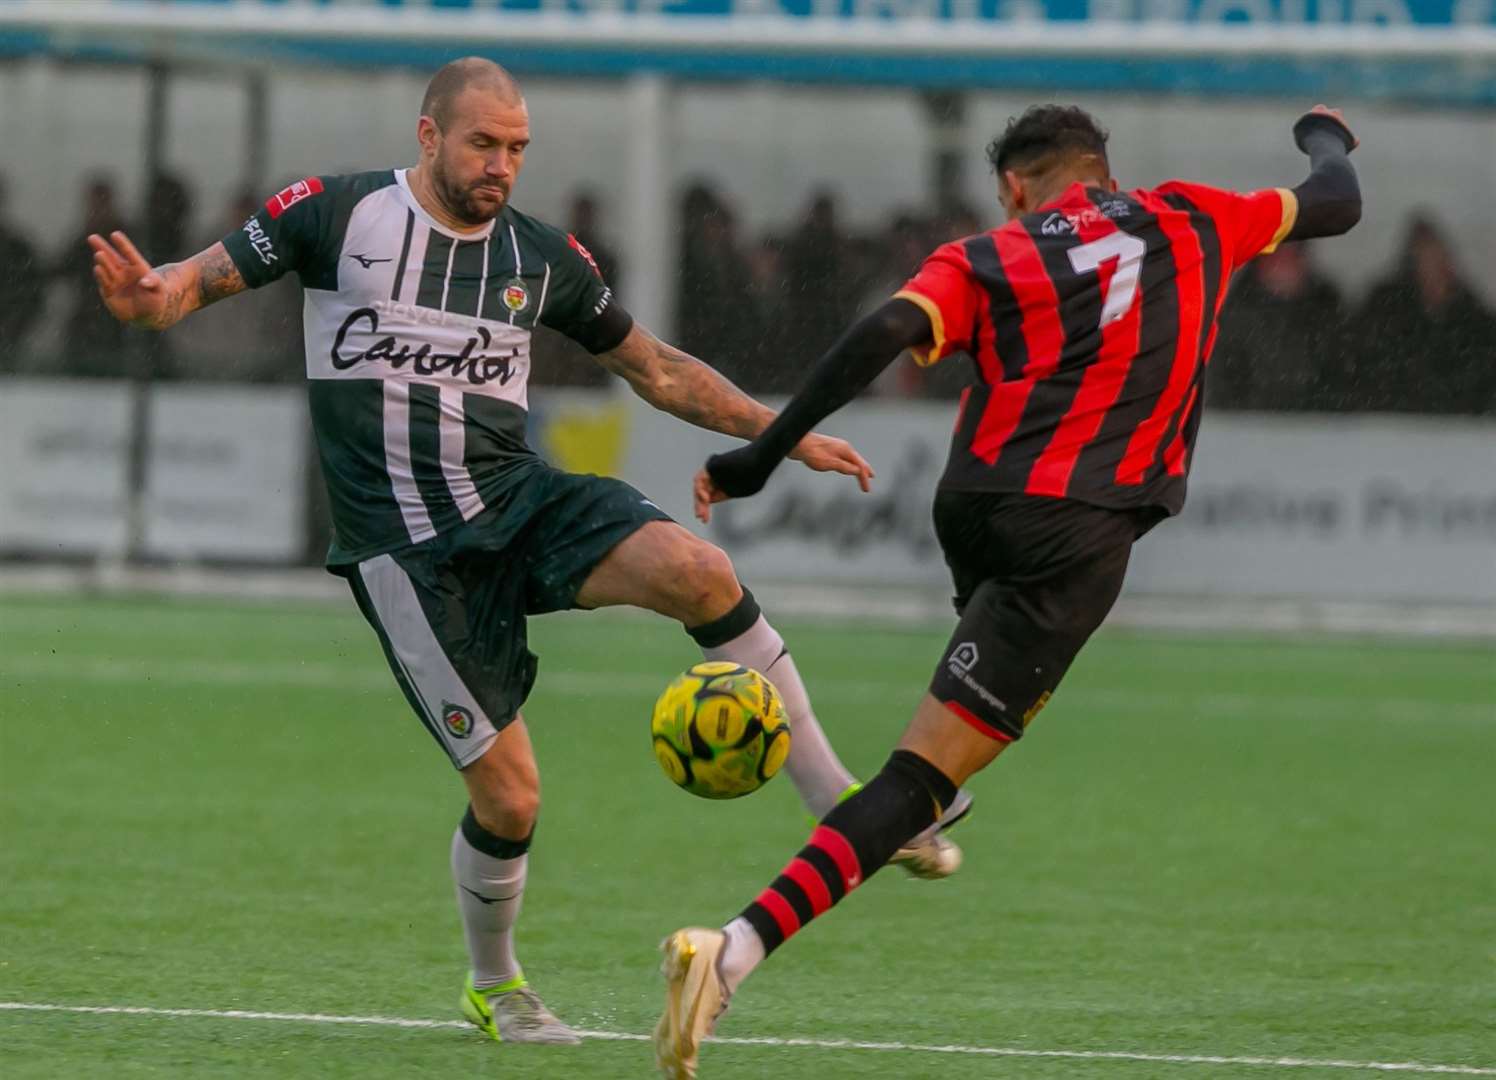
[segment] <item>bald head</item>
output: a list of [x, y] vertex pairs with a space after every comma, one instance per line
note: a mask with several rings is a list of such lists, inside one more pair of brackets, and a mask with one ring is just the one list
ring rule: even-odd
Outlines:
[[521, 170], [530, 140], [528, 113], [517, 82], [505, 69], [488, 59], [469, 57], [449, 62], [434, 75], [426, 91], [416, 134], [421, 147], [421, 162], [408, 176], [411, 188], [426, 209], [451, 228], [479, 227], [499, 215]]
[[441, 130], [447, 130], [451, 124], [455, 100], [467, 90], [476, 90], [492, 94], [505, 105], [520, 105], [523, 99], [518, 83], [508, 71], [493, 61], [479, 57], [466, 57], [449, 62], [437, 71], [428, 85], [421, 106], [421, 114], [432, 118]]

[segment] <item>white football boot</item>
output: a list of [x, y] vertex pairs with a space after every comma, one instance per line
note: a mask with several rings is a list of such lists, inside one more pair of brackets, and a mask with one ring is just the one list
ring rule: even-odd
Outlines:
[[958, 870], [962, 862], [962, 850], [945, 832], [963, 819], [971, 810], [973, 798], [964, 789], [958, 791], [951, 805], [938, 821], [898, 850], [889, 860], [890, 864], [900, 866], [912, 877], [933, 880], [949, 877]]
[[701, 1043], [713, 1030], [716, 1022], [726, 1009], [729, 995], [719, 972], [719, 963], [726, 941], [726, 935], [718, 929], [686, 928], [674, 932], [660, 944], [663, 955], [661, 972], [666, 981], [666, 1005], [653, 1035], [657, 1067], [667, 1080], [696, 1080], [697, 1058]]

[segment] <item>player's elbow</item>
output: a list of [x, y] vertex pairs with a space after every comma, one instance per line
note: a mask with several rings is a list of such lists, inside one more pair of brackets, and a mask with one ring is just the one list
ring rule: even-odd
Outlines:
[[1348, 232], [1360, 222], [1362, 215], [1362, 202], [1359, 193], [1353, 197], [1337, 201], [1325, 207], [1324, 226], [1327, 235], [1340, 235]]
[[1362, 214], [1362, 202], [1358, 188], [1352, 187], [1335, 193], [1313, 192], [1313, 197], [1301, 199], [1297, 220], [1287, 239], [1296, 240], [1338, 236], [1348, 232], [1360, 221]]
[[1298, 205], [1298, 219], [1290, 236], [1291, 240], [1341, 235], [1359, 223], [1362, 213], [1362, 197], [1356, 172], [1343, 156], [1318, 163], [1308, 179], [1294, 190]]

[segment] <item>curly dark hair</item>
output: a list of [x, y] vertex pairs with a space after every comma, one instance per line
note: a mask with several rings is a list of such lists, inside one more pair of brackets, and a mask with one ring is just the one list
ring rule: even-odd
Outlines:
[[986, 149], [987, 159], [998, 177], [1008, 168], [1023, 172], [1045, 171], [1064, 157], [1081, 154], [1096, 156], [1108, 169], [1106, 147], [1109, 135], [1090, 114], [1078, 107], [1049, 104], [1030, 107], [1020, 117], [1010, 118], [1004, 131], [990, 142]]

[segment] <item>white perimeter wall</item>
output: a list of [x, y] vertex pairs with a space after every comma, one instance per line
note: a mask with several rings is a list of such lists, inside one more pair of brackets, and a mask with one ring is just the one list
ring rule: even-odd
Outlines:
[[[1272, 598], [1496, 606], [1496, 423], [1422, 418], [1219, 414], [1206, 418], [1185, 512], [1139, 543], [1129, 570], [1128, 593], [1165, 597]], [[929, 507], [947, 449], [952, 409], [948, 403], [858, 402], [832, 417], [825, 427], [852, 440], [878, 470], [875, 491], [864, 496], [849, 478], [815, 474], [791, 462], [779, 468], [761, 497], [719, 506], [707, 528], [691, 521], [690, 478], [708, 454], [734, 443], [607, 392], [544, 391], [532, 398], [530, 443], [563, 469], [623, 476], [670, 513], [727, 550], [746, 581], [877, 590], [894, 585], [948, 591], [949, 578], [933, 534]], [[140, 550], [165, 559], [227, 559], [283, 565], [303, 552], [307, 419], [300, 389], [177, 385], [150, 389], [144, 499], [136, 506]], [[0, 554], [119, 556], [125, 552], [131, 517], [126, 462], [132, 411], [129, 385], [115, 382], [8, 379], [0, 385]]]

